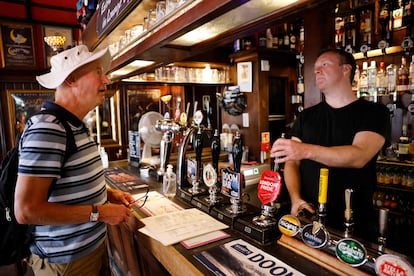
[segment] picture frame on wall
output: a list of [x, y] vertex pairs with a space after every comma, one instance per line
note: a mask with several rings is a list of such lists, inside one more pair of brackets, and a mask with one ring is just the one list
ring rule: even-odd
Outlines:
[[[43, 37], [50, 36], [60, 35], [66, 37], [66, 39], [65, 43], [63, 47], [65, 49], [72, 47], [73, 43], [73, 30], [70, 28], [61, 27], [53, 26], [45, 26], [47, 25], [43, 26]], [[56, 54], [52, 48], [45, 42], [43, 41], [44, 48], [44, 52], [46, 59], [45, 59], [47, 68], [48, 67], [50, 67], [50, 58], [55, 54]]]
[[147, 112], [152, 111], [160, 112], [160, 99], [161, 89], [137, 89], [139, 90], [132, 89], [128, 89], [127, 92], [128, 110], [128, 114], [129, 130], [138, 130], [139, 121], [143, 115]]
[[54, 101], [55, 95], [54, 90], [7, 90], [7, 98], [9, 110], [9, 125], [10, 141], [12, 141], [12, 146], [16, 146], [16, 137], [22, 134], [27, 120], [34, 114], [39, 111], [40, 111], [42, 106], [45, 101]]
[[29, 24], [13, 23], [8, 23], [2, 22], [0, 25], [1, 32], [0, 33], [0, 52], [1, 56], [0, 61], [0, 68], [27, 68], [32, 69], [36, 67], [36, 58], [34, 46], [33, 26]]
[[237, 85], [238, 85], [241, 92], [252, 92], [253, 88], [252, 81], [252, 62], [240, 62], [238, 63], [237, 64]]

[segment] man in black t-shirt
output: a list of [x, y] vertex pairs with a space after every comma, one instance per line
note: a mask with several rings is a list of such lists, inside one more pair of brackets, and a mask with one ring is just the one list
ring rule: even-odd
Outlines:
[[344, 51], [335, 49], [326, 49], [319, 54], [314, 66], [314, 70], [316, 77], [316, 84], [323, 94], [325, 100], [314, 106], [308, 108], [300, 113], [292, 128], [291, 139], [280, 138], [272, 145], [271, 156], [276, 157], [279, 163], [285, 162], [284, 173], [285, 182], [291, 199], [291, 214], [296, 215], [304, 208], [314, 214], [318, 202], [319, 180], [320, 168], [324, 167], [329, 169], [329, 175], [326, 224], [341, 231], [344, 230], [345, 189], [349, 188], [353, 190], [352, 199], [355, 227], [355, 234], [366, 238], [374, 233], [367, 233], [367, 223], [376, 221], [375, 211], [373, 213], [372, 197], [376, 182], [376, 159], [379, 152], [388, 138], [390, 127], [389, 111], [385, 106], [357, 98], [352, 90], [352, 82], [356, 68], [356, 64], [352, 55]]

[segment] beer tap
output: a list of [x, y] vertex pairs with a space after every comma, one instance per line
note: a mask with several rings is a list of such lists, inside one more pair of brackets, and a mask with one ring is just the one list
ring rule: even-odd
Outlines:
[[203, 192], [203, 191], [204, 190], [199, 187], [201, 182], [200, 180], [200, 176], [202, 168], [202, 151], [203, 147], [202, 134], [201, 122], [203, 118], [201, 111], [197, 111], [194, 115], [193, 120], [194, 122], [197, 126], [197, 132], [195, 135], [193, 142], [193, 146], [196, 156], [196, 165], [195, 178], [192, 182], [192, 187], [189, 191], [194, 195]]
[[386, 239], [388, 223], [388, 218], [389, 210], [385, 208], [381, 208], [379, 211], [379, 228], [378, 247], [378, 251], [382, 253], [384, 253], [386, 245]]
[[157, 120], [155, 127], [159, 131], [163, 132], [163, 136], [160, 143], [160, 167], [157, 173], [160, 176], [164, 175], [165, 170], [170, 158], [171, 151], [173, 138], [174, 137], [174, 133], [180, 131], [181, 129], [180, 125], [175, 122], [175, 121], [168, 119], [164, 119], [162, 120]]
[[353, 222], [353, 211], [351, 207], [351, 198], [353, 190], [351, 189], [346, 189], [345, 192], [345, 205], [346, 207], [344, 212], [345, 222], [344, 221], [345, 229], [345, 234], [344, 232], [345, 237], [349, 237], [352, 235], [354, 223]]
[[328, 185], [328, 176], [329, 172], [327, 168], [321, 168], [320, 171], [319, 187], [318, 202], [318, 219], [319, 223], [323, 225], [325, 224], [326, 214], [327, 193]]
[[211, 146], [212, 160], [212, 164], [217, 173], [218, 170], [218, 164], [221, 147], [220, 143], [220, 139], [218, 131], [216, 128], [212, 139]]
[[212, 163], [207, 164], [203, 169], [203, 179], [204, 183], [209, 189], [209, 197], [204, 199], [211, 205], [218, 203], [222, 197], [218, 197], [217, 194], [221, 189], [221, 185], [217, 185], [218, 181], [217, 182], [218, 168], [218, 163], [220, 152], [220, 140], [218, 136], [218, 130], [216, 129], [213, 137], [211, 143]]
[[241, 200], [242, 194], [243, 178], [241, 172], [241, 163], [243, 152], [241, 134], [237, 130], [235, 137], [232, 148], [233, 168], [234, 173], [239, 176], [237, 178], [239, 183], [237, 183], [238, 188], [237, 195], [238, 196], [232, 196], [230, 199], [231, 204], [229, 211], [233, 214], [239, 214], [244, 212], [246, 208], [242, 204]]

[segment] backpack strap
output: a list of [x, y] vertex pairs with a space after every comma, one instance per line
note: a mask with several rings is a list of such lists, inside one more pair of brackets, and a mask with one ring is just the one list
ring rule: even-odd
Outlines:
[[77, 148], [73, 132], [67, 120], [64, 115], [59, 113], [54, 110], [48, 109], [44, 109], [35, 114], [50, 114], [55, 116], [62, 124], [65, 129], [66, 133], [66, 149], [64, 159], [64, 164], [68, 159], [69, 157], [77, 151]]

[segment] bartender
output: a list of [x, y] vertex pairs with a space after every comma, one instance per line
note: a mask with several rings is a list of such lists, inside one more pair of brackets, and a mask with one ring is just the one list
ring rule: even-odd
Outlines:
[[291, 201], [291, 215], [297, 215], [303, 208], [314, 214], [318, 201], [319, 180], [320, 168], [329, 168], [329, 174], [326, 225], [344, 231], [344, 215], [345, 203], [344, 194], [346, 189], [353, 189], [352, 200], [353, 218], [355, 227], [354, 234], [359, 237], [367, 239], [378, 236], [374, 226], [378, 224], [372, 203], [372, 198], [376, 183], [376, 159], [379, 152], [388, 139], [390, 127], [389, 111], [385, 106], [362, 99], [358, 99], [352, 91], [352, 82], [356, 68], [356, 63], [352, 55], [342, 50], [336, 49], [326, 49], [319, 54], [314, 66], [314, 70], [317, 86], [324, 95], [324, 100], [317, 104], [302, 111], [293, 125], [290, 139], [282, 138], [275, 141], [271, 150], [271, 156], [279, 163], [285, 163], [284, 172], [284, 178]]

